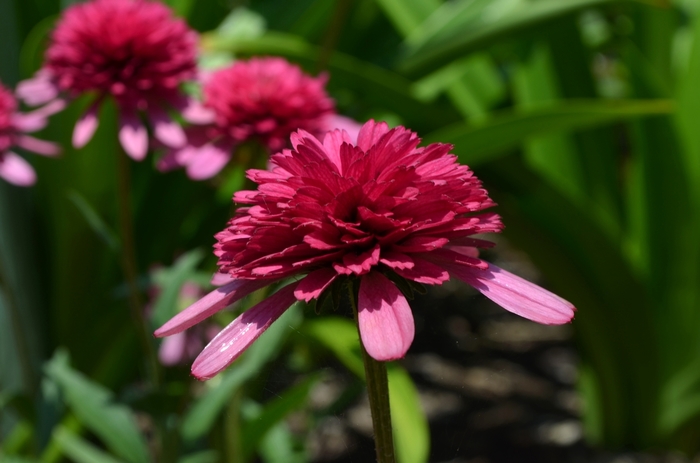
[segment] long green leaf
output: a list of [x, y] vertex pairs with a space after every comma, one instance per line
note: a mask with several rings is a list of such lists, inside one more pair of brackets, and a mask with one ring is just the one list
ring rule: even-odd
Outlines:
[[[418, 394], [407, 372], [396, 363], [390, 363], [387, 372], [389, 382], [390, 404], [392, 416], [392, 426], [394, 430], [397, 449], [397, 455], [399, 463], [421, 463], [427, 461], [429, 454], [430, 437], [428, 424], [420, 406]], [[356, 325], [348, 320], [335, 317], [327, 317], [307, 322], [303, 328], [303, 332], [314, 338], [330, 350], [350, 371], [364, 379], [364, 371]]]
[[305, 403], [311, 389], [316, 383], [320, 379], [320, 375], [312, 375], [284, 392], [275, 399], [265, 405], [260, 414], [253, 419], [244, 424], [242, 436], [243, 454], [247, 460], [252, 456], [266, 434], [291, 412], [303, 406]]
[[609, 101], [599, 100], [591, 101], [569, 101], [548, 105], [538, 109], [508, 111], [495, 116], [487, 121], [476, 125], [457, 124], [427, 135], [424, 139], [425, 143], [440, 142], [455, 144], [455, 152], [460, 156], [460, 162], [474, 165], [501, 157], [510, 149], [514, 148], [530, 138], [560, 132], [579, 130], [628, 119], [656, 114], [669, 114], [672, 110], [674, 105], [668, 100]]
[[116, 459], [109, 454], [101, 450], [92, 444], [65, 428], [60, 426], [54, 430], [54, 438], [59, 443], [62, 448], [64, 453], [73, 461], [77, 463], [119, 463], [123, 460]]
[[125, 406], [114, 403], [112, 393], [101, 385], [92, 382], [68, 365], [68, 355], [63, 351], [58, 351], [45, 367], [46, 374], [59, 385], [63, 393], [65, 400], [70, 408], [85, 426], [97, 435], [113, 453], [131, 463], [148, 463], [150, 459], [145, 441], [138, 428], [135, 417], [131, 411]]
[[618, 0], [541, 0], [537, 1], [506, 2], [480, 1], [478, 10], [474, 11], [474, 2], [466, 1], [446, 3], [442, 10], [436, 12], [437, 18], [428, 18], [426, 32], [412, 38], [406, 56], [400, 63], [400, 70], [411, 73], [424, 74], [444, 65], [455, 59], [504, 39], [512, 39], [522, 30], [531, 30], [548, 21], [555, 21], [582, 10], [620, 2]]

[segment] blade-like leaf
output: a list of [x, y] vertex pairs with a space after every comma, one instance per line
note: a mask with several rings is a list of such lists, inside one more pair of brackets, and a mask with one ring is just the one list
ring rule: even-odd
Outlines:
[[131, 411], [125, 406], [114, 403], [112, 393], [101, 385], [92, 382], [80, 373], [72, 369], [68, 363], [68, 355], [63, 351], [58, 351], [45, 367], [46, 374], [59, 385], [69, 407], [86, 427], [96, 434], [112, 452], [127, 461], [133, 463], [148, 463], [150, 459], [145, 441], [137, 425], [135, 417]]
[[192, 279], [196, 273], [196, 267], [204, 257], [204, 253], [199, 249], [195, 249], [180, 256], [172, 266], [166, 270], [162, 270], [157, 273], [156, 282], [160, 288], [160, 293], [153, 306], [151, 317], [153, 325], [157, 327], [162, 325], [171, 317], [177, 313], [177, 301], [182, 286], [185, 281]]
[[[394, 430], [397, 449], [397, 458], [400, 463], [419, 463], [428, 461], [430, 439], [428, 423], [420, 407], [418, 394], [407, 372], [396, 363], [390, 363], [387, 370], [392, 418], [392, 426]], [[328, 317], [307, 322], [303, 329], [305, 333], [314, 338], [334, 353], [339, 360], [352, 372], [363, 379], [365, 374], [360, 350], [359, 339], [356, 326], [348, 320], [335, 317]]]
[[76, 191], [73, 190], [68, 192], [67, 196], [81, 213], [90, 227], [108, 246], [112, 251], [116, 252], [119, 250], [120, 246], [119, 240], [116, 234], [105, 222], [83, 196]]
[[572, 131], [632, 118], [656, 114], [669, 114], [674, 107], [669, 100], [609, 101], [593, 100], [595, 101], [570, 101], [552, 104], [538, 109], [520, 110], [504, 112], [478, 125], [457, 124], [427, 135], [424, 139], [424, 143], [442, 142], [455, 144], [455, 152], [460, 156], [460, 162], [473, 165], [492, 160], [504, 155], [508, 150], [516, 147], [524, 141], [532, 137], [567, 131]]
[[116, 459], [109, 454], [101, 450], [87, 441], [63, 427], [60, 426], [54, 430], [54, 438], [62, 448], [64, 454], [77, 463], [119, 463], [123, 460]]
[[275, 399], [265, 405], [261, 413], [256, 417], [245, 424], [243, 428], [242, 436], [243, 454], [247, 459], [251, 457], [260, 444], [263, 438], [268, 432], [291, 412], [303, 406], [311, 389], [320, 378], [320, 375], [312, 375], [283, 393]]
[[[444, 65], [455, 59], [504, 39], [514, 39], [516, 33], [534, 28], [548, 21], [555, 21], [582, 10], [619, 2], [616, 0], [541, 0], [539, 1], [501, 2], [486, 1], [476, 2], [464, 1], [447, 3], [432, 17], [427, 19], [424, 31], [415, 35], [411, 39], [407, 54], [400, 64], [400, 69], [408, 73], [424, 74]], [[475, 10], [474, 2], [479, 6]]]

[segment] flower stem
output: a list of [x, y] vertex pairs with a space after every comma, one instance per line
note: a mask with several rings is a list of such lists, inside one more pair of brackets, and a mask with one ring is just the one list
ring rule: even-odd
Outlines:
[[143, 311], [143, 307], [137, 281], [137, 266], [131, 208], [131, 192], [129, 160], [123, 150], [117, 150], [117, 193], [121, 247], [122, 267], [128, 290], [128, 299], [133, 322], [147, 362], [147, 375], [154, 387], [159, 385], [159, 372], [155, 349], [153, 343]]
[[387, 371], [385, 363], [376, 360], [368, 354], [362, 343], [359, 328], [358, 312], [355, 287], [353, 283], [348, 284], [350, 300], [357, 325], [360, 338], [360, 344], [363, 360], [375, 440], [377, 460], [378, 463], [395, 463], [395, 458], [389, 396]]

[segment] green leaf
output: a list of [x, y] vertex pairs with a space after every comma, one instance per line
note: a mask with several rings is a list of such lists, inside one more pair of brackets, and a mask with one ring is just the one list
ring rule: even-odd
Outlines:
[[668, 114], [674, 109], [670, 100], [606, 101], [602, 100], [584, 101], [573, 100], [555, 103], [535, 109], [507, 111], [494, 116], [483, 123], [472, 125], [460, 123], [432, 133], [424, 137], [424, 143], [442, 142], [454, 144], [461, 163], [465, 163], [471, 166], [501, 157], [510, 149], [515, 148], [525, 141], [533, 137], [561, 132], [579, 130], [628, 119], [657, 114]]
[[301, 315], [297, 303], [289, 309], [274, 323], [261, 336], [247, 351], [242, 358], [238, 360], [217, 378], [208, 382], [209, 388], [202, 396], [197, 399], [184, 417], [181, 430], [182, 437], [187, 441], [192, 441], [206, 434], [213, 425], [216, 419], [227, 404], [231, 396], [248, 380], [258, 374], [264, 365], [273, 358], [279, 350], [284, 339], [288, 334], [290, 330], [295, 328], [300, 322]]
[[260, 457], [266, 463], [303, 463], [309, 460], [303, 452], [295, 449], [295, 438], [284, 423], [279, 423], [270, 430], [264, 437], [259, 448]]
[[517, 38], [517, 33], [538, 27], [549, 21], [555, 21], [582, 10], [619, 2], [616, 0], [555, 0], [523, 1], [464, 1], [446, 2], [407, 42], [408, 48], [406, 56], [398, 65], [403, 72], [425, 74], [473, 51], [484, 48], [500, 40]]
[[81, 213], [90, 227], [108, 246], [112, 251], [117, 252], [121, 246], [117, 235], [105, 222], [83, 196], [74, 190], [68, 192], [67, 196]]
[[428, 461], [430, 446], [430, 435], [428, 423], [421, 407], [418, 392], [412, 380], [405, 370], [394, 363], [389, 363], [387, 372], [388, 376], [392, 419], [392, 425], [394, 430], [397, 458], [400, 463], [424, 463]]
[[377, 2], [387, 15], [397, 30], [404, 36], [408, 35], [420, 25], [423, 19], [433, 13], [440, 5], [440, 0], [377, 0]]
[[[407, 372], [396, 363], [389, 363], [387, 373], [389, 381], [390, 404], [397, 451], [397, 455], [399, 463], [417, 463], [426, 462], [428, 458], [430, 440], [428, 423], [421, 409], [418, 394]], [[341, 362], [351, 371], [359, 377], [364, 378], [364, 368], [360, 350], [359, 338], [356, 325], [348, 320], [337, 317], [327, 317], [307, 322], [303, 327], [303, 331], [317, 340], [332, 351]]]
[[204, 257], [204, 252], [199, 249], [195, 249], [184, 254], [179, 257], [170, 268], [158, 271], [155, 278], [155, 282], [160, 288], [160, 293], [153, 306], [151, 319], [154, 326], [160, 326], [177, 313], [178, 311], [177, 303], [182, 285], [196, 274], [196, 267]]
[[112, 452], [130, 463], [148, 463], [150, 459], [146, 444], [136, 422], [135, 415], [125, 406], [114, 403], [111, 391], [98, 384], [92, 382], [80, 373], [70, 368], [67, 352], [59, 350], [46, 365], [45, 370], [47, 375], [58, 384], [62, 391], [67, 404], [84, 425], [98, 436]]
[[101, 450], [64, 427], [60, 426], [54, 430], [53, 437], [59, 444], [64, 452], [70, 459], [76, 463], [119, 463], [123, 460], [116, 459], [109, 454]]
[[320, 375], [316, 374], [305, 379], [298, 384], [285, 391], [275, 399], [266, 404], [260, 414], [253, 419], [245, 423], [242, 434], [243, 455], [247, 459], [251, 458], [265, 436], [268, 432], [291, 412], [303, 406], [311, 389], [320, 378]]
[[207, 450], [185, 456], [179, 459], [178, 458], [178, 463], [215, 463], [220, 461], [219, 455], [217, 451], [213, 450]]

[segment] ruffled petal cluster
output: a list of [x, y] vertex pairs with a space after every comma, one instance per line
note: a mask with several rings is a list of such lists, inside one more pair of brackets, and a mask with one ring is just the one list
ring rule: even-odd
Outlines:
[[159, 168], [164, 171], [184, 166], [189, 176], [196, 180], [207, 179], [217, 174], [231, 159], [235, 145], [254, 139], [274, 152], [287, 146], [290, 134], [297, 129], [302, 129], [319, 137], [331, 129], [345, 128], [356, 136], [359, 125], [348, 119], [335, 114], [333, 101], [325, 91], [326, 76], [313, 77], [305, 74], [299, 67], [282, 58], [268, 57], [235, 62], [229, 66], [214, 72], [208, 76], [203, 88], [204, 106], [213, 112], [215, 120], [211, 125], [190, 128], [187, 132], [189, 143], [184, 147], [170, 150], [159, 163]]
[[421, 148], [416, 134], [404, 128], [389, 129], [385, 123], [367, 122], [354, 140], [343, 130], [330, 131], [321, 141], [302, 129], [291, 135], [292, 148], [270, 157], [270, 170], [250, 170], [247, 176], [259, 185], [257, 190], [236, 192], [234, 201], [243, 205], [216, 238], [215, 253], [219, 259], [219, 281], [224, 285], [195, 303], [155, 332], [158, 337], [180, 332], [253, 291], [274, 282], [303, 275], [239, 317], [213, 339], [193, 364], [193, 374], [199, 378], [210, 378], [236, 359], [255, 339], [295, 301], [318, 299], [338, 277], [359, 279], [358, 316], [362, 343], [372, 357], [383, 362], [404, 357], [414, 337], [414, 320], [406, 298], [394, 281], [397, 277], [428, 285], [440, 284], [453, 277], [466, 282], [509, 311], [541, 323], [558, 324], [569, 322], [575, 313], [573, 305], [551, 293], [478, 258], [478, 249], [494, 245], [471, 235], [500, 231], [503, 225], [497, 214], [482, 211], [495, 205], [471, 170], [450, 153], [451, 145], [435, 143]]
[[18, 147], [41, 155], [54, 156], [60, 153], [60, 148], [52, 143], [37, 139], [26, 134], [40, 130], [46, 126], [48, 116], [62, 109], [62, 105], [58, 103], [51, 104], [29, 113], [21, 113], [17, 111], [17, 102], [11, 91], [0, 84], [0, 176], [7, 181], [18, 186], [30, 186], [36, 182], [36, 175], [30, 164], [12, 150], [12, 147]]
[[119, 109], [120, 117], [119, 139], [127, 154], [138, 161], [144, 158], [148, 148], [148, 133], [138, 114], [143, 113], [151, 124], [155, 137], [168, 146], [179, 147], [185, 144], [186, 138], [182, 129], [167, 113], [175, 108], [187, 117], [191, 112], [197, 120], [197, 106], [180, 92], [179, 84], [196, 77], [197, 35], [182, 20], [174, 18], [170, 9], [161, 3], [145, 0], [93, 0], [88, 2], [75, 4], [65, 10], [52, 34], [43, 67], [34, 78], [20, 84], [18, 94], [28, 105], [41, 104], [60, 98], [72, 98], [88, 93], [97, 95], [95, 101], [74, 127], [73, 146], [82, 147], [90, 140], [98, 124], [97, 110], [105, 97], [113, 97]]

